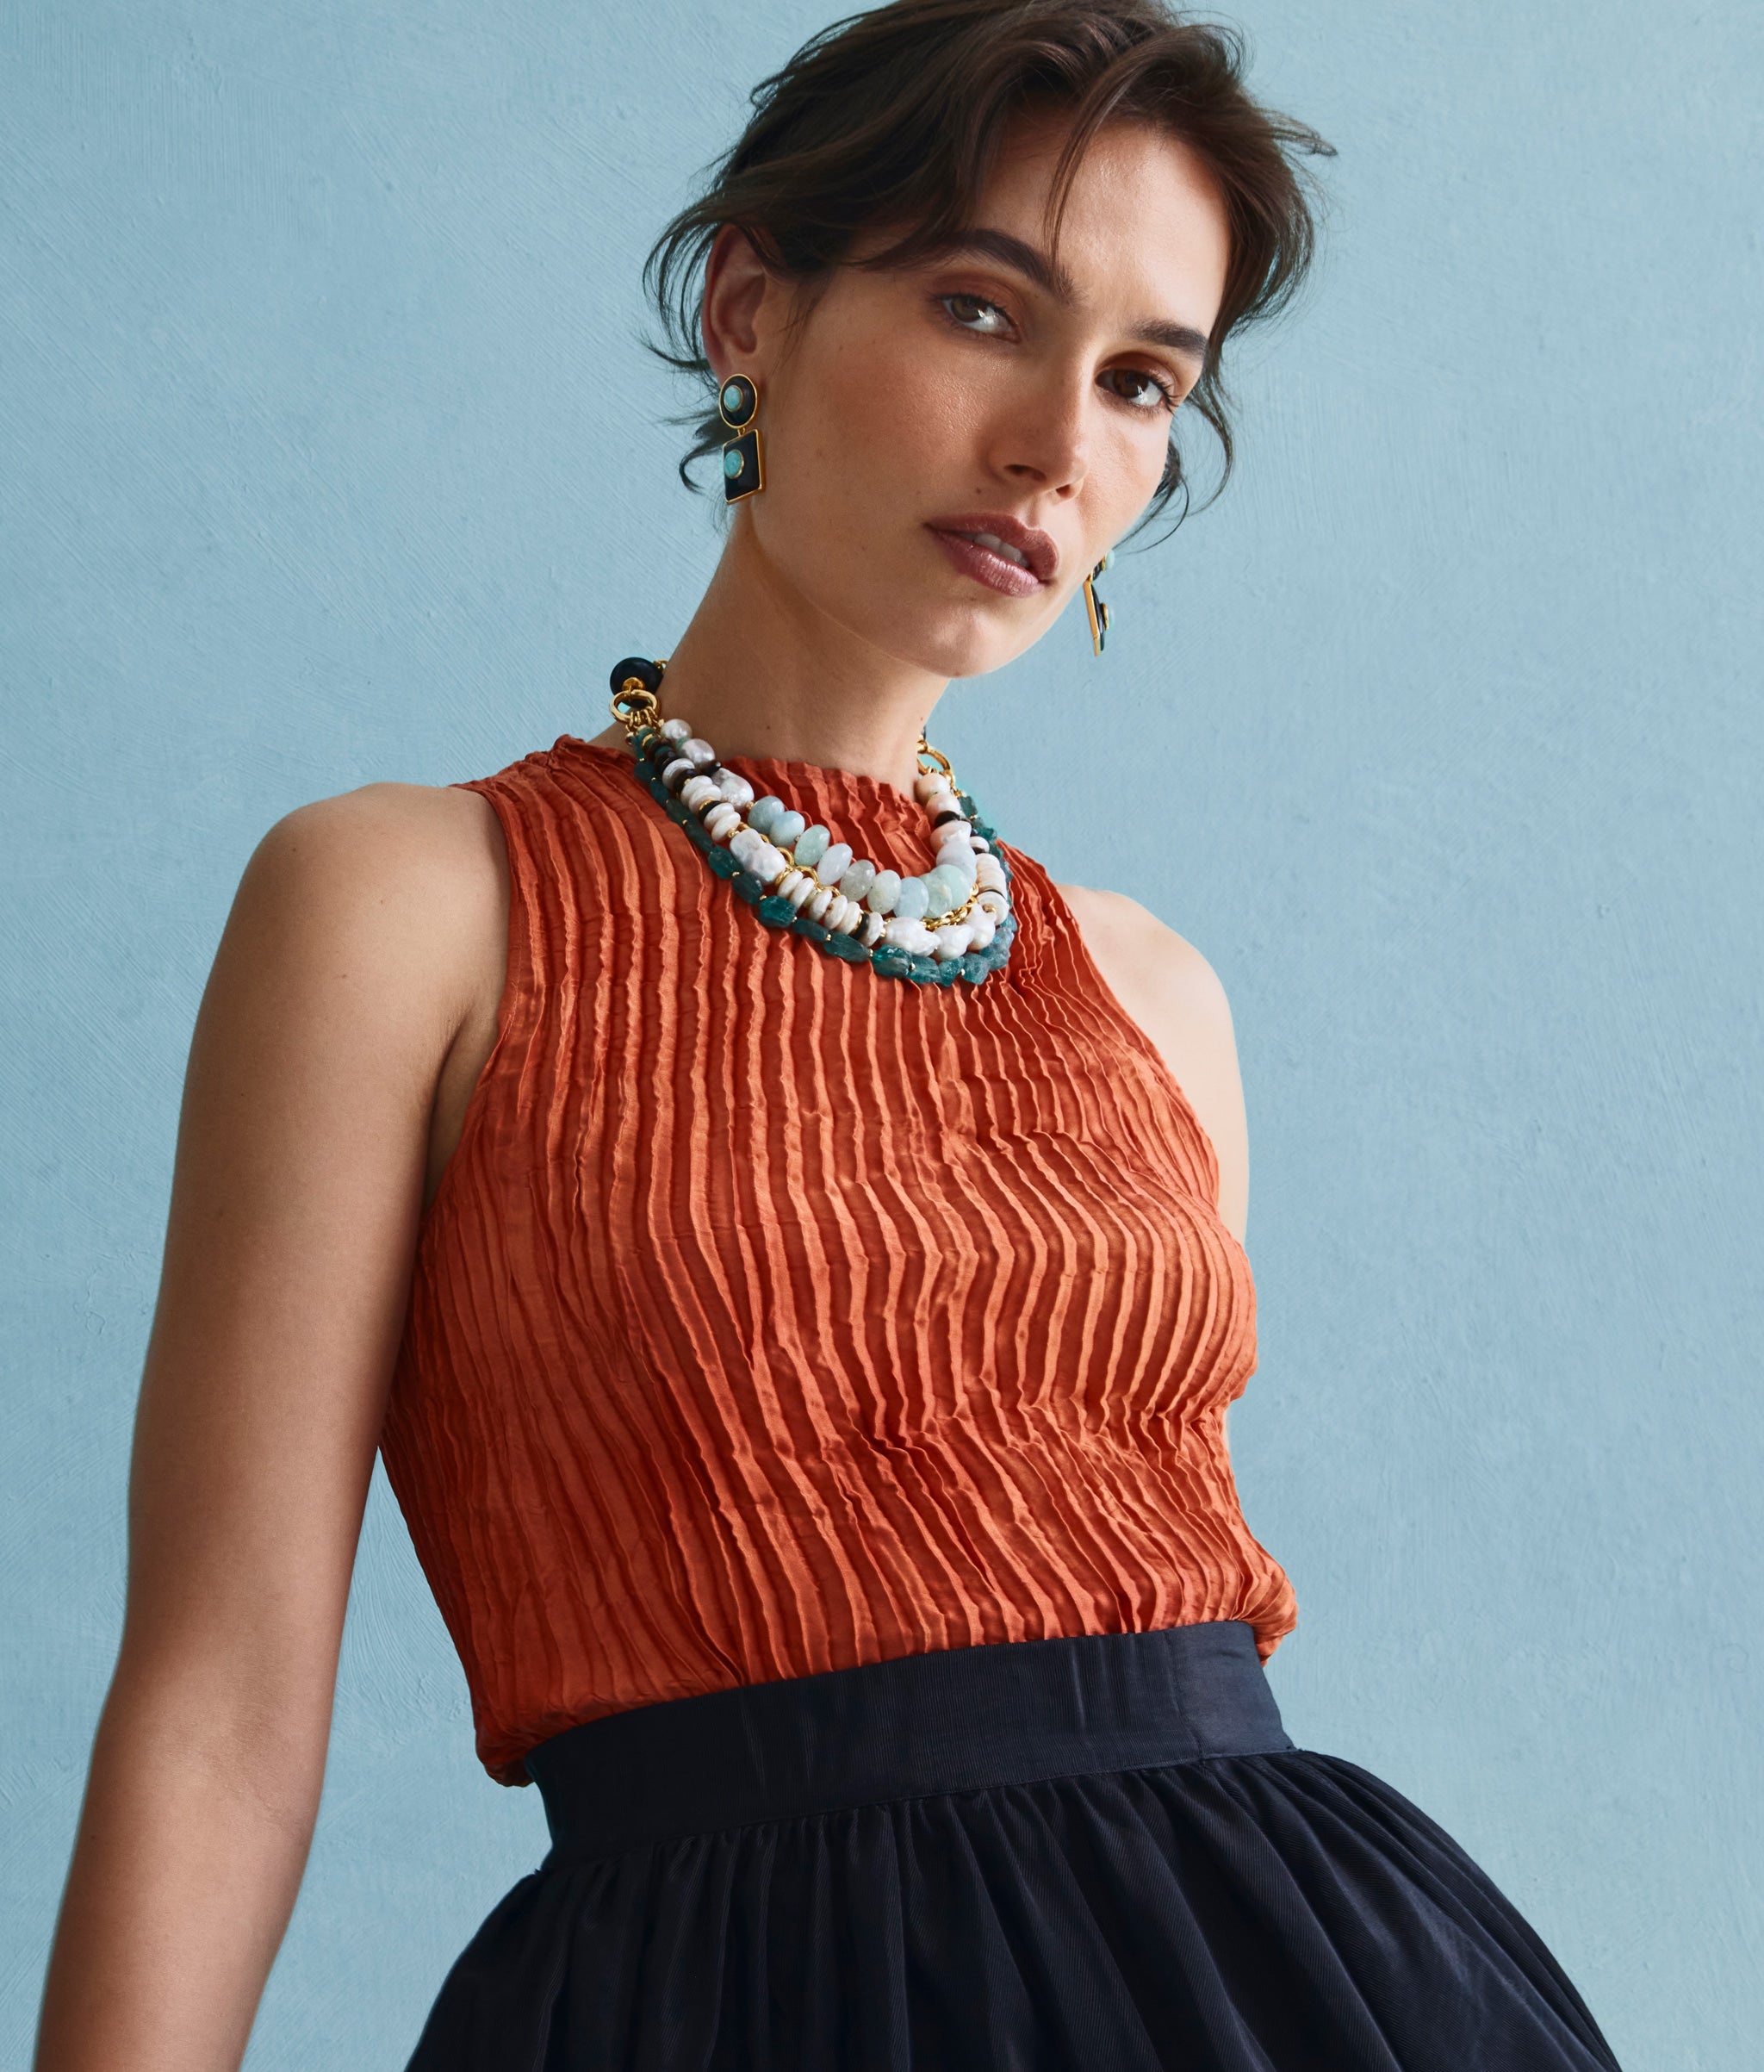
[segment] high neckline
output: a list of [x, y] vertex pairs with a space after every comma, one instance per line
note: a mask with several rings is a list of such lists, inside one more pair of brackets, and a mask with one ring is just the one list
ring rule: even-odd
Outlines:
[[[833, 810], [873, 811], [891, 814], [908, 824], [922, 820], [924, 809], [910, 793], [891, 782], [864, 773], [817, 764], [804, 760], [767, 756], [731, 755], [719, 758], [724, 767], [753, 782], [757, 796], [773, 792], [791, 804], [803, 793], [829, 803]], [[628, 764], [632, 759], [630, 749], [619, 744], [597, 744], [571, 735], [562, 737], [571, 747]]]

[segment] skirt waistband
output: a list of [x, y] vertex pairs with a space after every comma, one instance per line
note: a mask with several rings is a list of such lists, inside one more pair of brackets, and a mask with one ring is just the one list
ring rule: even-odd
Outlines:
[[553, 1845], [549, 1867], [682, 1836], [896, 1800], [1068, 1776], [1160, 1766], [1203, 1757], [1279, 1752], [1292, 1748], [1245, 1621], [1214, 1621], [1151, 1631], [962, 1646], [646, 1705], [572, 1727], [533, 1748], [525, 1762], [543, 1797]]

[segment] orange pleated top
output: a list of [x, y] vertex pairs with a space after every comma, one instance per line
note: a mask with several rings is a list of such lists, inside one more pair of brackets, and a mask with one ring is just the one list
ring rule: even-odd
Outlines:
[[[761, 923], [637, 780], [625, 751], [568, 737], [471, 784], [500, 819], [512, 873], [508, 967], [497, 1036], [421, 1230], [382, 1451], [389, 1478], [466, 1672], [481, 1761], [495, 1778], [521, 1784], [525, 1752], [575, 1723], [665, 1700], [944, 1648], [1244, 1619], [1264, 1660], [1295, 1620], [1289, 1582], [1241, 1516], [1223, 1422], [1256, 1366], [1254, 1291], [1245, 1255], [1217, 1216], [1215, 1154], [1166, 1064], [1103, 980], [1047, 873], [1003, 834], [1019, 926], [1008, 964], [975, 986], [887, 980]], [[922, 809], [906, 792], [872, 777], [780, 758], [729, 757], [727, 764], [882, 866], [922, 871], [931, 856]]]

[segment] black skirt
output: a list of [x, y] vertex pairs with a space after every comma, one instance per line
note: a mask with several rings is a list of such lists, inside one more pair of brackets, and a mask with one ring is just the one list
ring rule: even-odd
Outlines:
[[1351, 1762], [1295, 1747], [1285, 1733], [1246, 1624], [1217, 1621], [1153, 1632], [966, 1647], [643, 1707], [566, 1732], [533, 1751], [527, 1764], [544, 1798], [553, 1848], [494, 1910], [447, 1976], [409, 2065], [412, 2072], [1608, 2072], [1617, 2063], [1580, 1995], [1534, 1931], [1450, 1837], [1394, 1789]]

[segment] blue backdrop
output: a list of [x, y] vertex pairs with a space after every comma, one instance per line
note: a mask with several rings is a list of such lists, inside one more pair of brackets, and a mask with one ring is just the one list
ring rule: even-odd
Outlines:
[[[1325, 260], [1303, 307], [1239, 358], [1245, 460], [1224, 501], [1113, 576], [1117, 634], [1095, 663], [1076, 613], [1021, 664], [950, 692], [932, 730], [1015, 837], [1065, 878], [1131, 889], [1208, 954], [1234, 1000], [1251, 1114], [1262, 1365], [1231, 1422], [1246, 1515], [1295, 1577], [1301, 1621], [1270, 1669], [1295, 1737], [1384, 1774], [1456, 1832], [1531, 1915], [1637, 2072], [1740, 2066], [1764, 2032], [1757, 1747], [1761, 1129], [1760, 278], [1756, 208], [1764, 13], [1740, 0], [1699, 6], [1256, 3], [1254, 84], [1338, 144]], [[635, 342], [645, 244], [741, 121], [746, 88], [826, 18], [809, 0], [654, 0], [643, 9], [484, 0], [302, 0], [270, 10], [197, 0], [10, 0], [0, 21], [5, 567], [4, 1328], [0, 2059], [22, 2060], [93, 1727], [120, 1627], [129, 1425], [158, 1272], [181, 1076], [198, 993], [246, 855], [288, 808], [378, 778], [446, 782], [603, 724], [609, 659], [669, 649], [716, 557], [714, 514], [674, 482], [674, 395]], [[543, 1843], [539, 1805], [476, 1770], [462, 1678], [382, 1484], [368, 1516], [313, 1864], [251, 2049], [252, 2069], [399, 2066], [448, 1961]], [[1098, 718], [1132, 737], [1127, 763], [1095, 750]]]

